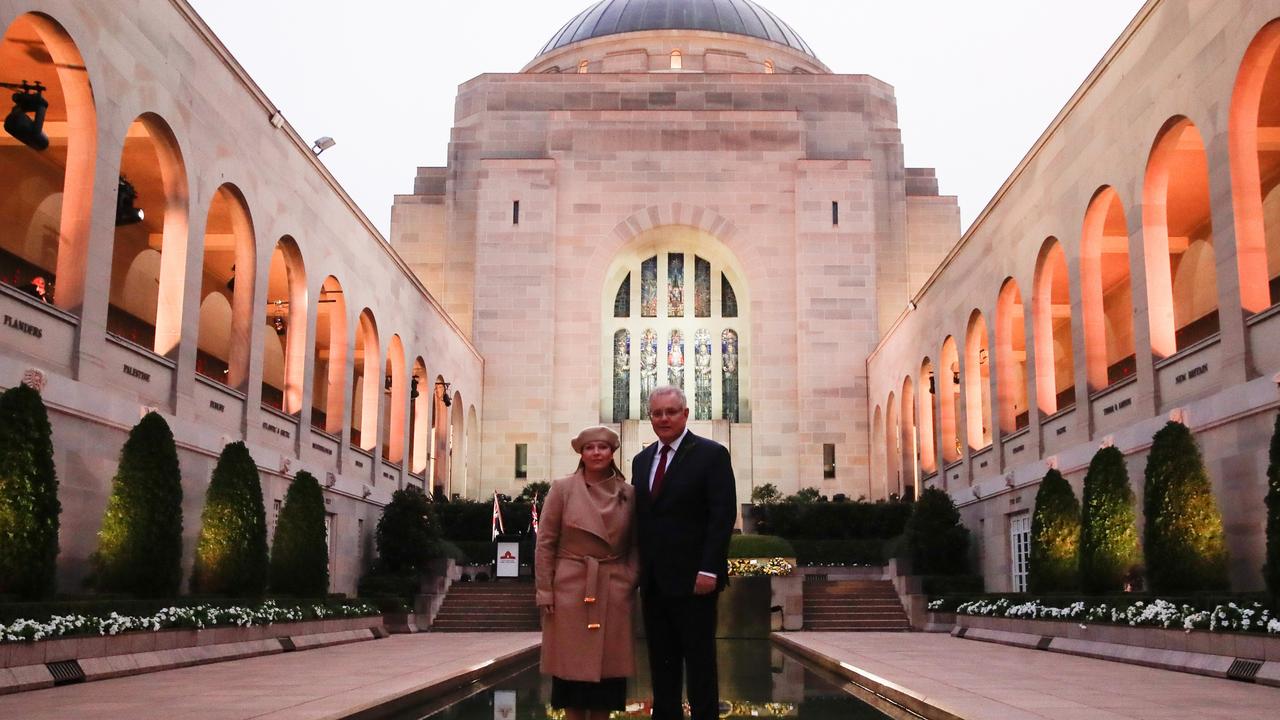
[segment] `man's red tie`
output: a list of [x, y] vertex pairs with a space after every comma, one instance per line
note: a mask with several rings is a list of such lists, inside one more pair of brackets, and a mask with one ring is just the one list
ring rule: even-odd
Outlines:
[[667, 456], [671, 448], [664, 444], [661, 449], [658, 466], [655, 472], [650, 494], [653, 497], [657, 497], [661, 489], [665, 473], [667, 462]]

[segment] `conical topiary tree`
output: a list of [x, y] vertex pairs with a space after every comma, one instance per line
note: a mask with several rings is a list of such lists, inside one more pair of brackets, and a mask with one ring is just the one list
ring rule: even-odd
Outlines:
[[1078, 584], [1080, 525], [1080, 506], [1069, 483], [1057, 469], [1050, 469], [1042, 481], [1036, 495], [1030, 542], [1028, 577], [1028, 589], [1033, 593], [1059, 592], [1075, 590]]
[[270, 588], [275, 593], [305, 597], [322, 597], [327, 593], [329, 584], [328, 555], [326, 536], [324, 499], [318, 481], [309, 472], [301, 471], [296, 475], [289, 488], [275, 528], [271, 552]]
[[99, 591], [128, 593], [146, 597], [164, 597], [178, 595], [182, 572], [182, 489], [179, 463], [173, 436], [169, 426], [159, 413], [149, 412], [132, 429], [122, 449], [102, 527], [98, 534], [98, 550], [90, 557], [90, 584]]
[[11, 594], [27, 601], [51, 596], [55, 588], [61, 506], [58, 497], [58, 485], [53, 458], [52, 433], [46, 409], [39, 393], [24, 383], [0, 393], [0, 595]]
[[206, 496], [191, 583], [192, 592], [200, 594], [221, 594], [242, 597], [260, 596], [265, 590], [268, 568], [265, 517], [260, 481], [255, 462], [243, 442], [233, 442], [224, 448], [215, 467]]
[[1222, 520], [1202, 457], [1189, 428], [1178, 422], [1171, 421], [1155, 434], [1144, 474], [1144, 549], [1150, 590], [1169, 593], [1224, 589], [1228, 588], [1227, 555]]
[[1123, 453], [1116, 447], [1104, 447], [1094, 454], [1084, 481], [1081, 520], [1080, 559], [1079, 571], [1081, 588], [1087, 592], [1096, 593], [1119, 591], [1123, 589], [1125, 577], [1138, 562], [1139, 557], [1133, 493], [1129, 481]]
[[950, 495], [938, 488], [930, 487], [922, 492], [904, 529], [904, 538], [914, 573], [948, 575], [966, 573], [968, 566], [969, 532], [961, 523], [958, 511]]
[[1268, 482], [1268, 492], [1266, 496], [1267, 518], [1266, 534], [1267, 542], [1267, 552], [1264, 572], [1267, 588], [1273, 596], [1280, 596], [1280, 413], [1276, 419], [1271, 441], [1267, 474]]
[[393, 493], [391, 501], [384, 509], [376, 529], [376, 545], [379, 558], [379, 570], [383, 572], [396, 573], [424, 570], [427, 562], [437, 550], [437, 542], [441, 536], [440, 525], [431, 502], [417, 486], [409, 486]]

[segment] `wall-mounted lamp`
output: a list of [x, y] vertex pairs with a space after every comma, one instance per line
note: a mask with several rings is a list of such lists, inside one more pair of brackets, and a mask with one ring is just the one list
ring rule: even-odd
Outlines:
[[435, 384], [436, 387], [443, 387], [442, 400], [444, 407], [450, 407], [452, 403], [452, 400], [449, 394], [450, 383], [442, 381], [437, 381]]
[[284, 336], [287, 331], [287, 326], [285, 317], [278, 315], [272, 317], [271, 323], [273, 328], [278, 336]]
[[393, 383], [393, 378], [392, 374], [385, 374], [384, 385], [384, 390], [388, 392], [392, 391]]
[[43, 98], [43, 93], [47, 88], [37, 80], [33, 85], [24, 80], [20, 83], [0, 83], [0, 87], [17, 90], [12, 96], [14, 105], [4, 122], [4, 129], [13, 137], [34, 150], [43, 151], [49, 147], [49, 139], [43, 131], [43, 125], [49, 102]]
[[416, 399], [420, 396], [419, 387], [420, 378], [416, 374], [411, 377], [411, 386], [410, 399]]
[[322, 136], [313, 142], [312, 147], [313, 153], [318, 156], [326, 150], [334, 146], [336, 142], [332, 137], [326, 136]]
[[116, 214], [116, 219], [115, 223], [117, 227], [140, 223], [144, 218], [143, 210], [134, 206], [139, 194], [125, 176], [119, 175]]

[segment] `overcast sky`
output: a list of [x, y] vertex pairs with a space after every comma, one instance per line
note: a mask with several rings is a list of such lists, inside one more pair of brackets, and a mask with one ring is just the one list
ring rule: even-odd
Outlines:
[[[332, 136], [338, 144], [323, 154], [324, 162], [379, 229], [388, 236], [392, 195], [411, 192], [416, 166], [444, 165], [457, 85], [483, 72], [518, 72], [568, 19], [592, 3], [588, 0], [368, 0], [342, 3], [311, 0], [188, 0], [304, 138]], [[959, 196], [963, 227], [968, 226], [1142, 5], [1140, 0], [760, 0], [797, 31], [834, 73], [871, 74], [895, 87], [908, 167], [937, 167], [942, 193]]]

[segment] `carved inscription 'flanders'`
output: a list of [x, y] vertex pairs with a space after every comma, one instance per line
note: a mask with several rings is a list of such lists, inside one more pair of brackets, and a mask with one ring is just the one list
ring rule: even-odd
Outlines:
[[43, 337], [43, 331], [41, 327], [25, 322], [6, 314], [3, 319], [4, 326], [33, 337], [39, 339]]

